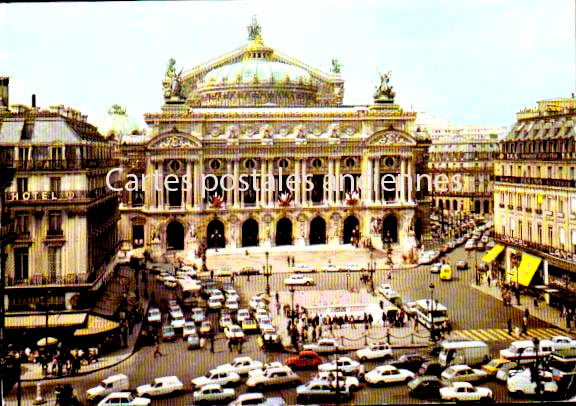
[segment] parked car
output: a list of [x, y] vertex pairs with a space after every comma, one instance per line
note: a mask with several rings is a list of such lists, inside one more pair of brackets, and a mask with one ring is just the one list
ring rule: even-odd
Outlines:
[[294, 272], [299, 273], [311, 273], [315, 272], [315, 269], [310, 266], [311, 265], [305, 264], [299, 264], [294, 267]]
[[194, 403], [221, 404], [224, 402], [228, 402], [233, 401], [236, 397], [235, 390], [232, 388], [224, 388], [218, 384], [208, 384], [201, 387], [193, 393]]
[[340, 371], [346, 375], [354, 375], [361, 379], [364, 376], [365, 370], [364, 366], [357, 361], [353, 360], [348, 357], [340, 357], [327, 363], [321, 364], [318, 366], [318, 370], [326, 372], [336, 371]]
[[263, 368], [263, 364], [261, 361], [255, 360], [247, 356], [243, 356], [234, 358], [232, 362], [218, 366], [212, 371], [227, 371], [234, 372], [240, 375], [248, 375], [250, 371]]
[[197, 335], [197, 329], [195, 323], [192, 321], [186, 321], [184, 324], [182, 333], [183, 339], [187, 339], [188, 336], [193, 335]]
[[491, 389], [482, 387], [476, 387], [468, 382], [455, 382], [450, 385], [439, 389], [441, 400], [458, 402], [465, 401], [493, 401], [493, 394]]
[[177, 376], [167, 376], [163, 377], [155, 378], [152, 384], [141, 385], [136, 388], [136, 392], [138, 396], [143, 397], [155, 397], [168, 395], [172, 395], [176, 393], [180, 393], [184, 391], [184, 387], [183, 383], [179, 380]]
[[336, 339], [330, 338], [321, 338], [316, 343], [306, 344], [303, 347], [304, 350], [310, 350], [315, 352], [318, 354], [330, 354], [334, 353], [339, 352], [341, 348], [339, 344], [337, 343]]
[[415, 376], [414, 372], [410, 371], [406, 369], [399, 369], [392, 365], [381, 365], [366, 373], [364, 377], [365, 381], [370, 384], [377, 385], [396, 383], [405, 382], [412, 380]]
[[447, 383], [454, 382], [475, 382], [479, 381], [486, 380], [488, 376], [487, 372], [481, 369], [475, 369], [468, 366], [468, 365], [461, 364], [459, 365], [454, 365], [447, 368], [441, 375], [442, 381]]
[[120, 406], [118, 405], [127, 406], [147, 406], [151, 404], [151, 400], [146, 398], [138, 397], [129, 392], [113, 392], [107, 396], [98, 403], [98, 406]]
[[338, 272], [340, 271], [340, 267], [335, 265], [327, 265], [321, 268], [322, 273], [323, 272]]
[[[507, 389], [511, 394], [518, 393], [529, 395], [536, 394], [536, 382], [533, 382], [532, 377], [532, 371], [528, 368], [508, 378], [507, 383]], [[542, 393], [554, 393], [558, 392], [558, 384], [554, 381], [552, 373], [548, 371], [539, 371], [541, 388]]]
[[459, 260], [456, 265], [456, 269], [459, 270], [467, 270], [469, 267], [467, 261], [463, 260]]
[[248, 276], [253, 275], [257, 275], [259, 274], [259, 270], [253, 267], [245, 267], [240, 270], [240, 275], [244, 275]]
[[86, 397], [88, 401], [95, 401], [101, 399], [110, 394], [114, 392], [119, 392], [126, 391], [130, 388], [129, 381], [127, 376], [123, 374], [117, 374], [108, 377], [103, 380], [97, 387], [91, 388], [86, 391]]
[[303, 275], [294, 274], [285, 279], [284, 282], [285, 285], [300, 286], [311, 286], [315, 284], [315, 282], [313, 278], [303, 276]]
[[287, 366], [283, 366], [283, 367], [267, 369], [262, 375], [252, 376], [247, 379], [246, 384], [248, 388], [255, 388], [258, 390], [262, 390], [269, 387], [282, 385], [283, 386], [294, 384], [298, 384], [301, 382], [300, 377], [296, 374]]
[[164, 324], [162, 328], [162, 340], [165, 341], [174, 341], [176, 338], [175, 332], [173, 326], [170, 324]]
[[224, 386], [238, 384], [241, 378], [237, 373], [230, 371], [220, 371], [212, 370], [205, 375], [191, 380], [191, 384], [192, 384], [194, 388], [199, 388], [206, 385], [213, 384], [218, 384]]
[[161, 313], [159, 309], [157, 308], [150, 308], [148, 314], [148, 322], [152, 324], [159, 323], [161, 323]]
[[336, 387], [327, 381], [313, 380], [305, 384], [298, 386], [296, 390], [297, 394], [297, 402], [302, 403], [308, 403], [314, 401], [330, 404], [337, 400], [345, 400], [351, 398], [352, 394], [343, 387], [336, 390]]
[[195, 334], [189, 334], [186, 339], [187, 345], [188, 350], [201, 348], [202, 344], [201, 340], [198, 334], [194, 333]]
[[443, 386], [439, 378], [435, 376], [428, 375], [416, 376], [413, 380], [412, 380], [407, 383], [410, 395], [416, 397], [431, 398], [435, 398], [439, 397], [439, 389]]
[[385, 359], [392, 358], [392, 349], [390, 345], [385, 342], [373, 342], [367, 347], [356, 351], [356, 355], [360, 361], [364, 362], [368, 360]]
[[285, 364], [293, 369], [315, 368], [323, 362], [316, 352], [309, 350], [305, 350], [296, 355], [287, 358], [284, 362]]

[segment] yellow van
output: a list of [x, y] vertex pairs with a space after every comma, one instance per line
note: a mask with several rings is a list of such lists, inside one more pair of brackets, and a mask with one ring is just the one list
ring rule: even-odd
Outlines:
[[452, 280], [453, 276], [453, 272], [451, 266], [447, 264], [443, 264], [440, 270], [440, 274], [439, 276], [441, 280]]

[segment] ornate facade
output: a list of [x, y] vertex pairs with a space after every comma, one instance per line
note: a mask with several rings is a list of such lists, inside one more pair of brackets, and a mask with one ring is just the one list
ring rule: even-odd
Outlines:
[[[576, 103], [574, 99], [540, 100], [536, 109], [525, 109], [517, 114], [517, 121], [508, 135], [501, 143], [499, 159], [495, 163], [495, 226], [496, 240], [506, 247], [503, 259], [506, 280], [526, 285], [555, 284], [574, 291], [576, 279], [576, 140], [574, 122], [576, 115]], [[529, 261], [533, 269], [526, 269]]]
[[[120, 152], [127, 183], [131, 174], [143, 180], [136, 191], [124, 191], [121, 206], [123, 235], [130, 236], [133, 247], [143, 247], [157, 253], [173, 249], [195, 250], [204, 244], [210, 247], [238, 247], [325, 244], [335, 245], [349, 243], [356, 235], [365, 243], [380, 248], [387, 232], [405, 248], [426, 237], [429, 205], [423, 194], [417, 194], [409, 180], [382, 187], [382, 179], [386, 174], [411, 175], [414, 183], [417, 173], [425, 173], [429, 140], [424, 132], [418, 133], [413, 125], [417, 114], [405, 111], [393, 102], [393, 92], [387, 90], [387, 81], [380, 86], [389, 97], [384, 101], [364, 106], [342, 106], [344, 83], [336, 67], [330, 74], [319, 71], [264, 45], [258, 28], [253, 22], [250, 41], [247, 45], [185, 72], [177, 73], [172, 59], [163, 82], [165, 101], [160, 113], [147, 114], [145, 118], [150, 130], [142, 140], [128, 135], [120, 143]], [[173, 178], [174, 184], [168, 187], [160, 181], [160, 189], [154, 182], [154, 173], [161, 179]], [[326, 174], [336, 180], [330, 188], [323, 181]], [[210, 190], [203, 194], [203, 184]]]
[[114, 165], [112, 160], [113, 148], [81, 114], [74, 110], [58, 106], [46, 110], [18, 105], [0, 111], [0, 163], [14, 170], [14, 180], [3, 193], [3, 200], [14, 221], [15, 240], [6, 250], [5, 273], [6, 293], [5, 302], [10, 310], [33, 310], [47, 305], [61, 309], [75, 307], [83, 294], [101, 285], [105, 264], [117, 251], [119, 213], [118, 208], [118, 194], [106, 188], [106, 175]]

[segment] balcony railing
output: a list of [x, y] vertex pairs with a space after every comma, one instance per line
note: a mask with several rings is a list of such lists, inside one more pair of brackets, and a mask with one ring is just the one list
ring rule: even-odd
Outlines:
[[542, 186], [563, 187], [572, 188], [576, 187], [576, 180], [559, 179], [537, 178], [524, 177], [506, 176], [496, 176], [495, 178], [496, 182], [519, 184], [535, 185]]
[[47, 285], [80, 285], [88, 283], [86, 274], [81, 274], [69, 273], [61, 276], [57, 276], [44, 274], [32, 274], [29, 278], [23, 279], [16, 279], [12, 276], [8, 276], [7, 281], [7, 286], [12, 287], [35, 287]]
[[516, 246], [520, 248], [529, 248], [546, 254], [556, 258], [576, 264], [576, 255], [572, 252], [561, 249], [537, 242], [524, 240], [507, 235], [495, 233], [494, 238], [507, 244], [510, 245]]
[[0, 226], [0, 241], [2, 241], [14, 238], [16, 236], [15, 229], [15, 222], [11, 221], [7, 222], [3, 222]]
[[36, 159], [28, 160], [5, 160], [0, 163], [12, 167], [17, 170], [22, 170], [31, 171], [36, 170], [40, 171], [53, 170], [63, 170], [70, 171], [92, 169], [116, 167], [118, 163], [116, 160], [110, 159], [103, 160], [99, 159], [67, 160]]
[[63, 236], [63, 230], [61, 229], [57, 230], [48, 230], [47, 233], [47, 238], [62, 238]]

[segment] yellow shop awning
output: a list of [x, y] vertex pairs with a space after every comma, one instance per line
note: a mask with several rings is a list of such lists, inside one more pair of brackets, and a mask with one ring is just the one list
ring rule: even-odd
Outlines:
[[541, 262], [540, 258], [527, 254], [523, 254], [520, 264], [518, 268], [518, 283], [525, 286], [529, 286], [529, 285]]
[[97, 334], [108, 332], [113, 330], [119, 327], [119, 323], [114, 321], [109, 320], [99, 316], [93, 315], [88, 315], [88, 317], [85, 328], [81, 328], [76, 330], [74, 334], [75, 337], [92, 335]]
[[[41, 314], [35, 314], [33, 315], [7, 315], [5, 321], [5, 327], [8, 329], [23, 329], [46, 328], [46, 316]], [[67, 313], [49, 314], [48, 319], [48, 328], [61, 327], [70, 327], [79, 326], [83, 324], [88, 313]]]
[[496, 244], [495, 246], [482, 257], [482, 261], [486, 263], [490, 263], [500, 255], [504, 249], [503, 245]]

